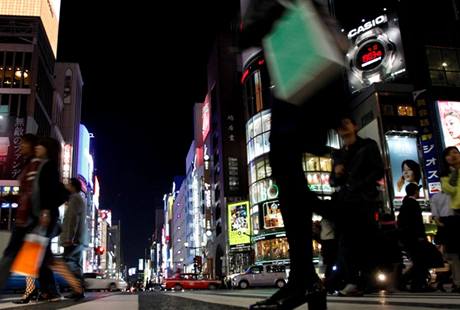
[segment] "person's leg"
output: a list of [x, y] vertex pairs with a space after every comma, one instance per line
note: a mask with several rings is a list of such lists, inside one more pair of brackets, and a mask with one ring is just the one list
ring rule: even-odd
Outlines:
[[82, 254], [82, 246], [78, 245], [72, 245], [74, 246], [69, 246], [64, 248], [64, 252], [63, 257], [69, 268], [74, 274], [76, 278], [80, 280], [83, 285], [83, 270], [82, 263], [83, 265], [82, 259], [83, 261]]
[[299, 108], [283, 102], [275, 102], [272, 108], [272, 129], [270, 139], [270, 163], [274, 180], [279, 188], [279, 197], [280, 207], [287, 239], [289, 245], [290, 271], [288, 283], [286, 287], [278, 291], [268, 299], [250, 307], [253, 309], [262, 308], [267, 305], [276, 305], [284, 309], [292, 309], [308, 301], [312, 308], [321, 310], [326, 308], [325, 295], [325, 290], [321, 290], [324, 295], [317, 294], [319, 279], [314, 269], [312, 257], [312, 211], [320, 201], [316, 195], [309, 190], [302, 165], [303, 150], [298, 139], [299, 133], [296, 125], [302, 120], [299, 116]]
[[24, 240], [24, 236], [27, 234], [27, 229], [20, 227], [16, 227], [12, 232], [9, 242], [7, 246], [4, 251], [2, 258], [0, 260], [0, 292], [5, 286], [8, 279], [10, 275], [10, 270], [14, 260], [17, 254], [21, 248]]
[[50, 263], [53, 259], [53, 255], [51, 251], [51, 246], [50, 243], [47, 247], [43, 261], [39, 271], [39, 278], [40, 288], [41, 294], [44, 299], [56, 299], [60, 296], [57, 287], [55, 278], [53, 272], [49, 266]]
[[456, 290], [456, 292], [460, 292], [460, 262], [459, 255], [456, 253], [446, 253], [446, 257], [449, 263], [451, 269], [453, 285], [454, 283]]
[[84, 297], [83, 293], [84, 291], [82, 284], [79, 279], [76, 278], [64, 261], [64, 260], [58, 258], [54, 258], [50, 264], [50, 268], [55, 272], [61, 275], [67, 282], [71, 288], [74, 294], [74, 298]]

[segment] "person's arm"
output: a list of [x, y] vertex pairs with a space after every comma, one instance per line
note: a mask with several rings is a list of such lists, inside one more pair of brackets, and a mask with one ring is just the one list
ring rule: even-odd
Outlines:
[[447, 177], [441, 177], [441, 185], [442, 191], [450, 195], [451, 196], [456, 195], [457, 191], [457, 186], [454, 186], [450, 184], [450, 176], [445, 176]]

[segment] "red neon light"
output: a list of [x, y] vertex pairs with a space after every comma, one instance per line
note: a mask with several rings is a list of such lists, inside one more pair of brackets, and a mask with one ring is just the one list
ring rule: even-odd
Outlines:
[[242, 85], [249, 74], [249, 69], [246, 69], [243, 74], [241, 80]]
[[259, 60], [258, 63], [259, 65], [263, 65], [265, 62], [265, 60], [263, 59], [261, 60]]
[[383, 56], [383, 53], [379, 48], [377, 44], [373, 45], [374, 46], [368, 48], [368, 53], [364, 54], [361, 59], [363, 64], [364, 64], [371, 61]]

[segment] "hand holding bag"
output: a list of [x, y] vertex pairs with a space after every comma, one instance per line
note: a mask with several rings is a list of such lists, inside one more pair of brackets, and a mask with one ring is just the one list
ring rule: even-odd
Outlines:
[[334, 18], [318, 11], [310, 0], [297, 0], [289, 5], [282, 16], [274, 25], [272, 31], [264, 37], [263, 44], [268, 67], [271, 78], [275, 86], [274, 91], [277, 98], [296, 105], [302, 105], [307, 99], [329, 83], [343, 73], [344, 63], [344, 52], [348, 47], [348, 40], [339, 32]]
[[50, 239], [38, 233], [30, 233], [25, 236], [23, 244], [15, 259], [13, 263], [10, 271], [13, 273], [31, 277], [37, 279], [39, 272], [45, 253], [49, 240]]

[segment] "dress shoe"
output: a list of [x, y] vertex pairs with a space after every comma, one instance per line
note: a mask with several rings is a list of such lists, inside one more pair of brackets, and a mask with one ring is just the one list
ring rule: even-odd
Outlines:
[[326, 296], [327, 294], [324, 288], [319, 289], [315, 288], [307, 291], [303, 290], [291, 290], [287, 289], [278, 291], [272, 296], [249, 307], [250, 310], [262, 309], [267, 310], [289, 310], [294, 309], [306, 303], [308, 303], [309, 310], [327, 310]]
[[31, 293], [24, 297], [18, 300], [14, 300], [13, 303], [18, 304], [27, 304], [33, 299], [37, 299], [38, 295], [38, 293], [37, 289], [34, 289]]
[[12, 301], [13, 303], [18, 304], [28, 304], [30, 302], [30, 298], [29, 298], [25, 297], [27, 298], [23, 298], [16, 300]]
[[340, 290], [338, 296], [347, 297], [354, 297], [363, 296], [363, 291], [359, 289], [358, 289], [357, 285], [353, 284], [348, 284], [343, 288], [345, 289]]

